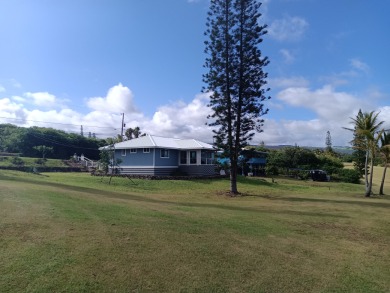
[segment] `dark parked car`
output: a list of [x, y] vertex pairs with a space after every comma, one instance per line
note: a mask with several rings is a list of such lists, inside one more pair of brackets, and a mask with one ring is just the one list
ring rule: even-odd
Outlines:
[[310, 174], [311, 179], [314, 181], [329, 181], [330, 179], [331, 178], [327, 175], [326, 171], [320, 170], [310, 170], [309, 174]]

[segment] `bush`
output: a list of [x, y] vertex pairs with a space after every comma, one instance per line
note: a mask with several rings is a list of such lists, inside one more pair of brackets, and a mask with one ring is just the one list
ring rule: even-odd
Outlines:
[[277, 167], [275, 166], [266, 165], [266, 171], [265, 169], [266, 174], [271, 176], [275, 176], [279, 175], [279, 171]]
[[24, 165], [24, 161], [19, 157], [14, 157], [11, 159], [11, 163], [14, 165], [18, 166], [22, 166]]
[[43, 165], [46, 163], [46, 159], [40, 158], [38, 159], [37, 159], [34, 161], [36, 164]]
[[358, 184], [360, 183], [360, 176], [359, 172], [353, 169], [339, 169], [332, 177], [333, 180], [338, 181], [342, 181], [342, 182]]

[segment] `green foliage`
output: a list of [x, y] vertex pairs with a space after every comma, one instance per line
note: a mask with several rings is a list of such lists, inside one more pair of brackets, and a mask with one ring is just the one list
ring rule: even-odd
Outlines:
[[49, 147], [44, 145], [38, 145], [40, 146], [35, 146], [32, 148], [38, 151], [38, 152], [42, 154], [42, 159], [44, 160], [46, 156], [46, 154], [51, 153], [53, 153], [53, 147]]
[[265, 95], [270, 90], [266, 86], [267, 73], [262, 70], [268, 65], [269, 61], [267, 57], [263, 57], [259, 47], [263, 36], [266, 32], [266, 26], [259, 26], [259, 19], [261, 15], [259, 11], [260, 5], [256, 0], [235, 0], [229, 1], [215, 0], [210, 2], [210, 8], [208, 14], [205, 34], [209, 39], [205, 42], [207, 57], [205, 63], [208, 72], [203, 76], [203, 80], [207, 85], [206, 92], [211, 93], [209, 105], [213, 111], [209, 118], [215, 137], [215, 145], [220, 149], [224, 150], [225, 155], [230, 159], [231, 193], [236, 194], [237, 190], [236, 178], [237, 174], [239, 153], [253, 137], [256, 131], [261, 132], [264, 120], [260, 118], [268, 112], [264, 107], [264, 100], [271, 98]]
[[361, 176], [360, 176], [359, 172], [353, 169], [338, 169], [332, 176], [332, 180], [337, 181], [339, 181], [347, 183], [359, 184]]
[[267, 159], [267, 169], [279, 169], [279, 173], [283, 173], [287, 174], [289, 169], [304, 169], [302, 170], [318, 169], [320, 166], [320, 161], [317, 157], [313, 151], [299, 147], [288, 147], [277, 150], [274, 150], [269, 153]]
[[[371, 196], [372, 191], [373, 169], [375, 157], [378, 150], [378, 144], [383, 132], [384, 131], [379, 129], [384, 122], [378, 120], [379, 111], [377, 114], [375, 111], [367, 112], [363, 112], [360, 110], [355, 118], [351, 118], [354, 128], [349, 130], [354, 132], [354, 137], [352, 143], [354, 149], [361, 150], [365, 152], [365, 161], [364, 170], [365, 184], [366, 188], [365, 195], [367, 197]], [[369, 170], [369, 164], [371, 170]]]
[[36, 157], [38, 153], [43, 154], [42, 151], [36, 148], [38, 146], [43, 146], [47, 148], [47, 153], [50, 153], [50, 158], [63, 159], [67, 159], [75, 153], [84, 153], [85, 156], [91, 159], [97, 159], [99, 155], [98, 148], [107, 144], [105, 140], [84, 137], [73, 133], [67, 133], [63, 131], [50, 128], [37, 127], [25, 128], [9, 124], [0, 124], [0, 136], [3, 140], [0, 140], [0, 151], [3, 151], [11, 153], [18, 153], [22, 156], [27, 157]]
[[266, 173], [270, 175], [286, 174], [293, 175], [300, 178], [305, 179], [308, 170], [316, 169], [320, 169], [325, 171], [329, 174], [337, 173], [338, 170], [344, 167], [342, 160], [331, 152], [316, 150], [312, 150], [299, 147], [287, 147], [277, 150], [272, 150], [268, 153], [266, 169]]
[[11, 162], [13, 165], [18, 166], [22, 166], [24, 165], [24, 161], [19, 157], [12, 157]]
[[337, 157], [331, 155], [327, 153], [323, 153], [323, 154], [318, 156], [319, 162], [319, 168], [326, 171], [329, 174], [333, 174], [338, 172], [338, 170], [343, 168], [345, 166], [344, 165], [341, 159]]
[[47, 160], [48, 159], [38, 158], [40, 159], [36, 159], [34, 162], [39, 165], [45, 165], [45, 164]]
[[4, 157], [0, 157], [0, 162], [8, 161], [9, 159], [9, 157], [3, 156]]
[[104, 149], [100, 151], [100, 158], [99, 162], [103, 171], [106, 173], [108, 172], [109, 168], [110, 165], [113, 157], [113, 150]]

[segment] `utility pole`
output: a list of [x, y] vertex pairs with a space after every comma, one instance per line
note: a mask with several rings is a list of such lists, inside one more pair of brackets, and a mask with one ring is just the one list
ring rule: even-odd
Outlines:
[[125, 124], [124, 123], [124, 113], [120, 113], [122, 114], [122, 118], [121, 131], [121, 141], [123, 141], [123, 132]]

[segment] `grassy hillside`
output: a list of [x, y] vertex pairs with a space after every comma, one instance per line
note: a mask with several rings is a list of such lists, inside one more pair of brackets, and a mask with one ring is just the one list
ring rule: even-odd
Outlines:
[[226, 197], [223, 190], [228, 190], [228, 180], [170, 181], [131, 180], [113, 177], [112, 185], [108, 185], [108, 180], [83, 174], [50, 173], [38, 175], [0, 170], [0, 260], [0, 286], [2, 292], [306, 292], [387, 292], [390, 287], [390, 232], [389, 197], [364, 199], [364, 186], [360, 185], [311, 182], [277, 179], [276, 183], [258, 178], [240, 179], [239, 188], [246, 196], [234, 198]]
[[[64, 160], [54, 159], [46, 159], [43, 166], [41, 163], [38, 163], [40, 159], [39, 158], [23, 157], [16, 157], [19, 158], [23, 162], [22, 166], [33, 167], [45, 166], [48, 167], [66, 167], [66, 166], [63, 161]], [[0, 156], [0, 166], [15, 166], [17, 165], [13, 163], [13, 161], [15, 157], [7, 156]]]

